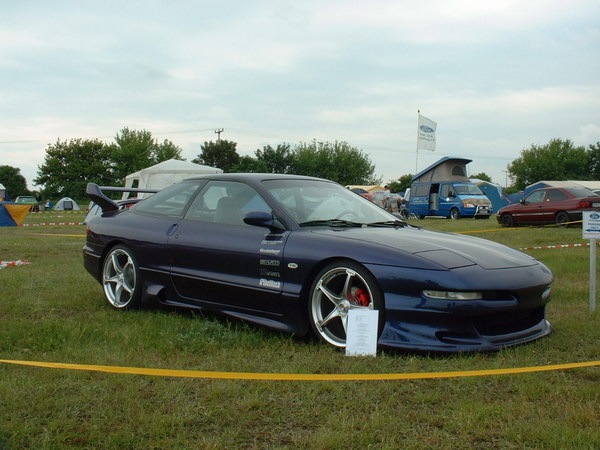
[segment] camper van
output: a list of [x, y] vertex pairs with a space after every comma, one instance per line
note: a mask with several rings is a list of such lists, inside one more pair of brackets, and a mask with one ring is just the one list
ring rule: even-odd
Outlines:
[[438, 216], [456, 219], [463, 217], [471, 217], [485, 219], [491, 215], [491, 202], [475, 184], [470, 181], [466, 174], [466, 165], [472, 160], [461, 158], [445, 157], [413, 177], [412, 181], [408, 215], [419, 218], [427, 216]]

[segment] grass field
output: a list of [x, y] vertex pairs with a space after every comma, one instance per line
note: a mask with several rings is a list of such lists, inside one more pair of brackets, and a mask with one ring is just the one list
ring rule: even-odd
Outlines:
[[[0, 363], [0, 449], [44, 448], [494, 448], [600, 448], [600, 367], [511, 375], [393, 381], [253, 381], [193, 379], [114, 374], [29, 367]], [[600, 314], [588, 310], [588, 278], [589, 248], [575, 248], [526, 251], [552, 268], [556, 278], [548, 315], [555, 332], [540, 341], [490, 354], [435, 356], [397, 352], [380, 352], [376, 358], [351, 358], [324, 345], [216, 317], [168, 310], [114, 311], [105, 302], [101, 287], [82, 268], [83, 225], [0, 228], [0, 260], [29, 260], [32, 264], [0, 270], [0, 359], [194, 370], [283, 373], [406, 373], [497, 369], [600, 360]], [[415, 223], [429, 229], [469, 233], [517, 248], [583, 242], [580, 228], [499, 228], [495, 220], [425, 220]], [[28, 222], [81, 222], [84, 213], [61, 214], [53, 211], [28, 216]]]

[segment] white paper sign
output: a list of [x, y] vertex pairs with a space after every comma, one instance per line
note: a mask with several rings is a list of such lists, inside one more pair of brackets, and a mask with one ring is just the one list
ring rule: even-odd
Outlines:
[[593, 211], [583, 211], [583, 225], [582, 227], [583, 239], [596, 239], [600, 238], [600, 213]]
[[346, 348], [346, 356], [376, 356], [377, 347], [378, 321], [379, 316], [378, 311], [366, 309], [351, 309], [348, 313]]

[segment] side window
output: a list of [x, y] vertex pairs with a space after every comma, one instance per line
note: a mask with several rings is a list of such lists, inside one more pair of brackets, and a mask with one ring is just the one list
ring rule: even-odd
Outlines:
[[548, 190], [546, 193], [545, 201], [548, 202], [560, 201], [565, 200], [568, 198], [566, 194], [559, 190], [554, 189], [552, 190]]
[[430, 185], [428, 184], [425, 184], [421, 185], [417, 185], [416, 187], [413, 195], [414, 197], [427, 196], [429, 195], [429, 189]]
[[134, 205], [131, 209], [136, 212], [146, 214], [157, 216], [172, 217], [181, 217], [189, 201], [199, 188], [201, 184], [197, 182], [184, 182], [176, 184], [170, 186]]
[[225, 181], [209, 181], [192, 203], [186, 214], [185, 219], [203, 222], [248, 226], [243, 221], [244, 215], [251, 211], [266, 211], [271, 212], [271, 209], [261, 196], [251, 187], [241, 182]]
[[440, 191], [440, 196], [444, 198], [448, 198], [450, 195], [451, 190], [450, 189], [450, 185], [446, 184], [443, 184]]
[[545, 193], [544, 191], [536, 191], [531, 194], [525, 199], [527, 203], [532, 204], [542, 203]]
[[461, 176], [465, 177], [466, 175], [463, 167], [458, 165], [457, 165], [453, 167], [451, 173], [454, 176]]

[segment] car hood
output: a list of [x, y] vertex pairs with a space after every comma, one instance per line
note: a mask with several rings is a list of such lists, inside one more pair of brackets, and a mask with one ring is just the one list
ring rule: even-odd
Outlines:
[[426, 259], [448, 269], [477, 265], [489, 270], [531, 266], [539, 263], [534, 258], [521, 252], [500, 244], [483, 239], [450, 233], [436, 232], [415, 228], [376, 228], [315, 229], [314, 233], [325, 234], [341, 239], [378, 245], [393, 250], [407, 252]]
[[484, 195], [480, 195], [466, 194], [463, 195], [459, 194], [458, 196], [460, 200], [466, 203], [470, 203], [476, 205], [487, 206], [491, 205], [489, 198]]

